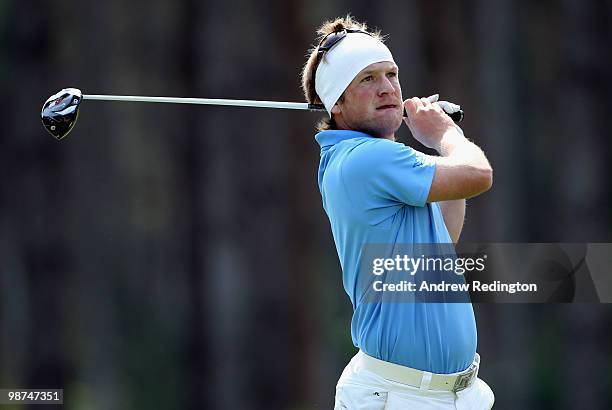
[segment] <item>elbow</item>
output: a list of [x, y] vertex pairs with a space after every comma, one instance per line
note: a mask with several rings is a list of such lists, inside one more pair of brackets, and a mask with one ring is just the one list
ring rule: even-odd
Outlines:
[[478, 191], [476, 195], [483, 193], [491, 189], [493, 182], [493, 172], [492, 167], [488, 166], [479, 170], [477, 180], [475, 184], [477, 187], [477, 191]]
[[492, 187], [493, 179], [493, 172], [490, 166], [484, 167], [472, 168], [470, 172], [469, 182], [466, 186], [467, 190], [466, 190], [464, 198], [472, 198], [477, 196], [487, 191]]
[[489, 190], [490, 190], [493, 184], [493, 171], [491, 167], [490, 166], [484, 171], [485, 175], [483, 178], [483, 182], [484, 190], [481, 192], [485, 192]]

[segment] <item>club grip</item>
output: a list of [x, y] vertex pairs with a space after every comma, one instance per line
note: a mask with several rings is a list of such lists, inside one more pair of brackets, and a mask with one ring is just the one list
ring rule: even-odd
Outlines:
[[[445, 112], [454, 122], [458, 124], [459, 123], [463, 120], [464, 116], [464, 114], [463, 110], [459, 109], [460, 110], [451, 113]], [[403, 117], [407, 117], [407, 113], [404, 107], [403, 116]]]
[[450, 117], [455, 123], [459, 123], [463, 120], [464, 114], [463, 109], [462, 111], [461, 109], [457, 111], [449, 114], [447, 113]]

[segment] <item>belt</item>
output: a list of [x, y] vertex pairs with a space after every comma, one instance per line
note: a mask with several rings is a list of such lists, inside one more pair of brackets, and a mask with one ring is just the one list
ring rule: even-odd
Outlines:
[[479, 367], [480, 357], [477, 353], [473, 362], [467, 369], [459, 373], [447, 374], [439, 374], [423, 371], [400, 365], [384, 361], [370, 356], [362, 352], [361, 363], [362, 369], [370, 371], [386, 379], [415, 387], [424, 390], [433, 390], [457, 392], [465, 389], [471, 386], [477, 378]]

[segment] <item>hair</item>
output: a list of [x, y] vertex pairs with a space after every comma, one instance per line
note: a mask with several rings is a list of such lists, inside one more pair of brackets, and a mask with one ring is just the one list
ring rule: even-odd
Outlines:
[[[308, 58], [302, 72], [302, 89], [307, 102], [311, 104], [321, 104], [322, 102], [315, 89], [315, 77], [318, 64], [315, 64], [317, 58], [319, 41], [331, 33], [341, 31], [347, 29], [354, 29], [366, 31], [381, 42], [384, 40], [379, 31], [372, 32], [368, 31], [367, 24], [356, 21], [349, 13], [344, 17], [340, 17], [323, 23], [317, 31], [317, 36], [315, 44], [309, 49], [307, 54]], [[326, 117], [319, 122], [316, 129], [320, 131], [331, 129], [336, 129], [336, 124], [333, 117]], [[340, 96], [340, 100], [344, 97]]]

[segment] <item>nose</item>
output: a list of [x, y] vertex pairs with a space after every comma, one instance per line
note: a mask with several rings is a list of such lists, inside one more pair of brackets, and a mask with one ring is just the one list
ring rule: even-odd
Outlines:
[[394, 92], [396, 90], [395, 89], [391, 81], [388, 77], [384, 76], [383, 77], [382, 82], [381, 82], [379, 90], [379, 95], [389, 94]]

